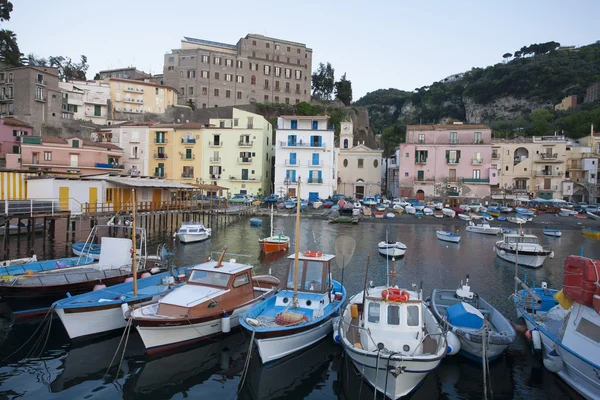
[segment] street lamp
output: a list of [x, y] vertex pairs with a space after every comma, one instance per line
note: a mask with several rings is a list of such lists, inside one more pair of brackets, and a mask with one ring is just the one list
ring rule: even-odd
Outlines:
[[286, 190], [285, 194], [286, 198], [287, 198], [289, 194], [289, 190], [290, 180], [287, 178], [285, 178], [283, 183], [284, 183], [285, 187], [286, 185]]

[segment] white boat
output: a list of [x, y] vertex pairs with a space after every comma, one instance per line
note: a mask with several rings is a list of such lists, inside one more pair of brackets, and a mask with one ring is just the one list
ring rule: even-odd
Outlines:
[[448, 242], [459, 243], [461, 239], [461, 236], [457, 233], [442, 231], [436, 231], [436, 235], [438, 239], [444, 241]]
[[373, 197], [365, 197], [362, 201], [363, 205], [368, 206], [374, 206], [378, 204], [376, 199]]
[[[382, 286], [371, 288], [367, 287], [365, 292], [360, 292], [351, 298], [338, 323], [338, 339], [342, 344], [347, 355], [361, 374], [375, 389], [375, 398], [379, 392], [392, 399], [397, 399], [410, 393], [420, 384], [430, 371], [436, 369], [447, 352], [448, 345], [442, 329], [430, 310], [424, 304], [420, 295], [412, 291], [401, 290], [397, 287]], [[392, 270], [392, 286], [394, 283], [394, 270]]]
[[469, 215], [462, 213], [464, 214], [458, 214], [458, 218], [464, 221], [471, 221], [471, 217]]
[[524, 224], [528, 221], [526, 219], [518, 217], [508, 217], [505, 219], [509, 222], [517, 224]]
[[458, 207], [464, 211], [468, 211], [470, 210], [470, 206], [467, 204], [460, 204], [462, 205], [458, 205], [460, 206]]
[[[460, 353], [471, 359], [482, 360], [486, 355], [489, 362], [501, 356], [507, 346], [513, 343], [516, 337], [516, 333], [510, 322], [498, 311], [481, 297], [470, 290], [468, 274], [465, 283], [461, 282], [461, 286], [457, 290], [441, 289], [434, 289], [431, 296], [431, 310], [442, 326], [457, 337], [460, 343]], [[482, 343], [488, 343], [485, 352]], [[487, 330], [484, 337], [484, 329], [487, 322]]]
[[480, 220], [484, 218], [484, 216], [483, 215], [479, 215], [474, 213], [469, 213], [469, 218], [470, 216], [471, 220]]
[[513, 210], [513, 208], [509, 206], [503, 205], [501, 206], [500, 206], [499, 210], [504, 213], [512, 212]]
[[[600, 288], [596, 286], [595, 292], [588, 289], [597, 285], [596, 280], [600, 273], [600, 261], [577, 256], [567, 256], [562, 267], [565, 272], [562, 290], [549, 289], [544, 281], [539, 288], [525, 288], [514, 295], [513, 300], [519, 318], [523, 318], [536, 346], [534, 350], [541, 351], [543, 358], [543, 364], [550, 372], [555, 373], [583, 397], [590, 400], [600, 398], [600, 381], [598, 375], [600, 368], [600, 343], [597, 336], [600, 331]], [[563, 295], [564, 301], [559, 304], [554, 295]], [[535, 303], [535, 307], [530, 306]]]
[[444, 216], [448, 217], [453, 218], [456, 216], [456, 212], [452, 209], [448, 208], [442, 208], [442, 212]]
[[[10, 235], [27, 234], [28, 232], [26, 224], [20, 223], [22, 224], [13, 224], [9, 225], [9, 229], [8, 234]], [[45, 227], [43, 223], [36, 223], [34, 226], [34, 232], [43, 232]], [[5, 235], [6, 230], [6, 226], [0, 226], [0, 235]]]
[[363, 206], [362, 205], [360, 202], [354, 202], [353, 204], [353, 208], [356, 209], [362, 209]]
[[565, 208], [560, 208], [560, 213], [568, 215], [574, 215], [578, 213], [578, 212], [571, 209]]
[[200, 242], [209, 239], [211, 236], [211, 229], [205, 227], [203, 223], [184, 222], [180, 228], [176, 233], [176, 236], [181, 243], [187, 243]]
[[313, 208], [316, 209], [320, 208], [323, 204], [323, 202], [316, 200], [318, 201], [313, 201], [312, 204]]
[[433, 204], [435, 209], [438, 210], [442, 210], [443, 208], [443, 203], [439, 201], [434, 201]]
[[384, 241], [378, 242], [378, 249], [379, 253], [386, 256], [395, 257], [399, 257], [404, 255], [407, 249], [406, 245], [400, 242]]
[[433, 209], [428, 207], [424, 207], [422, 211], [424, 215], [428, 216], [432, 216], [433, 214]]
[[586, 216], [587, 214], [588, 218], [591, 218], [595, 220], [600, 220], [600, 215], [590, 212], [586, 212]]
[[483, 206], [482, 205], [480, 202], [471, 202], [468, 206], [471, 211], [476, 212], [480, 212]]
[[408, 205], [404, 209], [407, 214], [412, 214], [413, 216], [416, 212], [416, 208], [414, 206]]
[[418, 203], [420, 204], [413, 204], [413, 208], [414, 207], [416, 211], [424, 211], [422, 210], [426, 207], [425, 204], [424, 204]]
[[549, 246], [544, 246], [540, 245], [537, 236], [529, 234], [517, 233], [508, 233], [504, 235], [503, 240], [497, 241], [494, 247], [497, 256], [507, 261], [528, 267], [537, 268], [542, 266], [547, 257], [553, 258], [554, 254]]
[[543, 233], [547, 236], [560, 237], [562, 236], [562, 232], [558, 229], [544, 228]]
[[394, 205], [393, 203], [393, 207], [392, 205], [393, 210], [403, 210], [406, 208], [401, 205], [397, 203], [395, 203]]
[[469, 223], [466, 228], [467, 231], [470, 232], [489, 235], [496, 235], [501, 232], [501, 228], [499, 227], [493, 227], [488, 224], [487, 221], [484, 221], [480, 224], [474, 224], [473, 222], [469, 222]]
[[395, 214], [393, 213], [387, 213], [386, 216], [387, 219], [393, 219], [395, 218]]

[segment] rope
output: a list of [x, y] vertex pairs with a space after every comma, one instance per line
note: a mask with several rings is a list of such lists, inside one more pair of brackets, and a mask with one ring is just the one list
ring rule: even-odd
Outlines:
[[7, 356], [2, 360], [3, 362], [13, 356], [25, 347], [33, 338], [36, 334], [41, 328], [46, 326], [45, 323], [48, 316], [52, 314], [54, 308], [52, 306], [47, 312], [43, 319], [38, 326], [32, 335], [21, 346], [12, 353]]
[[121, 367], [122, 366], [125, 354], [129, 336], [131, 330], [132, 322], [131, 324], [132, 318], [130, 317], [127, 324], [126, 329], [126, 335], [125, 342], [123, 347], [123, 351], [121, 356], [121, 360], [120, 360], [118, 369], [115, 377], [118, 379]]
[[[378, 352], [376, 362], [376, 374], [375, 381], [373, 386], [374, 390], [374, 400], [376, 400], [377, 392], [378, 394], [377, 386], [379, 369], [378, 366], [380, 357], [381, 349], [378, 349]], [[384, 398], [385, 396], [385, 390], [387, 389], [384, 389]]]
[[132, 318], [130, 317], [127, 322], [126, 328], [123, 333], [121, 337], [120, 341], [111, 361], [106, 371], [105, 375], [108, 375], [108, 373], [111, 368], [116, 357], [118, 353], [122, 343], [127, 331], [127, 327], [131, 324], [132, 320]]

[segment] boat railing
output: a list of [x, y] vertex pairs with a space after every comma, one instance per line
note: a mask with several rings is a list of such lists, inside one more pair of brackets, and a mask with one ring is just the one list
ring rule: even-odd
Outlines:
[[552, 251], [552, 247], [549, 245], [543, 245], [541, 246], [543, 250], [547, 252], [551, 252]]
[[62, 274], [58, 273], [33, 275], [22, 275], [9, 279], [8, 282], [10, 286], [34, 286], [33, 281], [38, 282], [40, 286], [52, 286], [57, 285], [78, 283], [111, 278], [122, 276], [131, 271], [131, 266], [126, 265], [118, 268], [114, 268], [105, 270], [87, 271], [70, 271]]
[[[78, 261], [73, 258], [70, 259], [62, 260], [43, 261], [34, 263], [29, 263], [21, 265], [9, 266], [0, 268], [0, 272], [6, 275], [25, 274], [29, 271], [32, 264], [39, 264], [39, 271], [43, 271], [54, 270], [58, 268], [62, 268], [75, 266], [80, 265]], [[89, 257], [87, 258], [83, 258], [83, 263], [90, 263], [94, 260]], [[59, 262], [65, 265], [58, 267], [55, 265]], [[29, 269], [24, 268], [27, 266], [30, 267]]]

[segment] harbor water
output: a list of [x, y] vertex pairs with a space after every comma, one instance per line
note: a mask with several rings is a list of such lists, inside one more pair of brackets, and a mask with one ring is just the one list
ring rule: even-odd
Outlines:
[[[0, 326], [0, 398], [73, 399], [168, 399], [172, 398], [241, 399], [373, 399], [373, 391], [330, 337], [300, 354], [263, 366], [254, 348], [248, 370], [244, 368], [250, 346], [249, 336], [239, 328], [232, 329], [232, 334], [156, 356], [146, 356], [139, 336], [132, 330], [120, 368], [121, 353], [107, 372], [121, 338], [121, 333], [72, 343], [57, 318], [53, 321], [49, 333], [37, 342], [39, 335], [33, 335], [40, 324], [14, 324], [7, 318], [2, 318]], [[445, 230], [459, 230], [462, 236], [460, 245], [437, 241], [435, 231], [443, 228], [434, 224], [413, 224], [362, 222], [357, 225], [334, 225], [320, 219], [302, 221], [300, 250], [312, 249], [335, 254], [335, 240], [345, 234], [356, 240], [355, 253], [342, 272], [342, 260], [336, 260], [333, 272], [335, 280], [343, 280], [350, 296], [362, 290], [366, 265], [370, 261], [369, 280], [378, 285], [386, 282], [386, 259], [377, 252], [377, 243], [387, 238], [405, 243], [408, 248], [406, 256], [396, 262], [397, 284], [406, 288], [418, 287], [422, 281], [424, 298], [435, 288], [456, 288], [468, 273], [472, 290], [494, 305], [511, 320], [517, 319], [509, 296], [513, 293], [515, 266], [499, 259], [492, 250], [497, 237], [465, 232], [463, 223], [457, 220], [455, 226], [443, 226]], [[255, 273], [272, 273], [283, 279], [287, 266], [286, 255], [294, 253], [294, 217], [275, 219], [275, 233], [283, 231], [293, 239], [290, 253], [261, 256], [257, 240], [270, 234], [269, 218], [265, 216], [261, 227], [251, 227], [247, 219], [221, 225], [207, 242], [184, 245], [174, 242], [172, 229], [149, 232], [148, 248], [153, 254], [159, 244], [166, 243], [173, 248], [175, 266], [189, 265], [203, 261], [213, 252], [220, 252], [226, 245], [229, 258], [255, 265]], [[520, 336], [502, 357], [490, 364], [493, 399], [577, 399], [581, 398], [555, 375], [545, 370], [540, 360], [534, 358], [524, 337]], [[446, 357], [437, 370], [429, 374], [420, 387], [410, 396], [414, 399], [478, 399], [484, 397], [482, 370], [478, 364], [460, 357]], [[541, 229], [528, 229], [524, 232], [537, 234], [541, 242], [552, 246], [555, 256], [537, 270], [519, 267], [519, 276], [538, 287], [544, 280], [551, 287], [560, 287], [562, 283], [562, 261], [568, 255], [581, 253], [592, 258], [600, 258], [600, 241], [583, 236], [578, 230], [565, 230], [561, 238], [544, 237]], [[64, 227], [57, 224], [57, 232], [54, 238], [43, 240], [38, 236], [32, 245], [28, 237], [10, 239], [11, 258], [28, 255], [32, 246], [39, 259], [70, 256], [70, 241], [65, 243]], [[75, 240], [84, 241], [88, 231], [77, 231]]]

